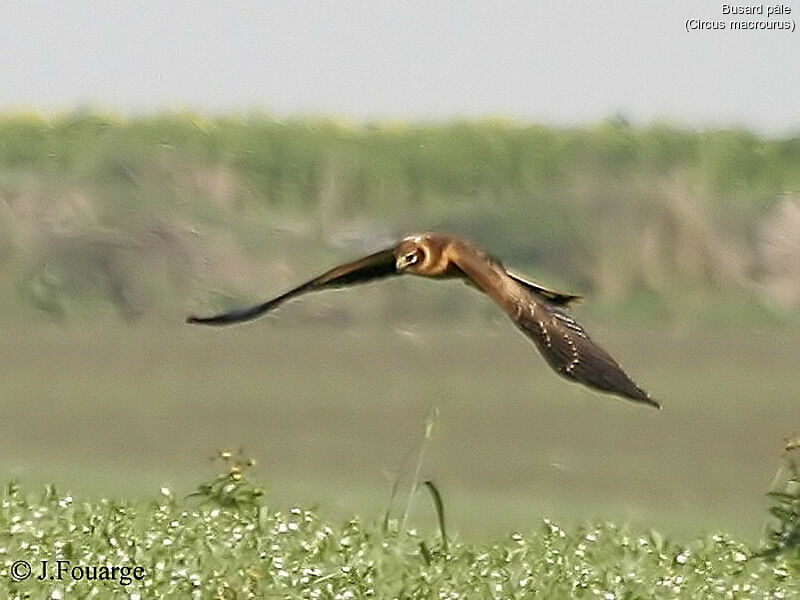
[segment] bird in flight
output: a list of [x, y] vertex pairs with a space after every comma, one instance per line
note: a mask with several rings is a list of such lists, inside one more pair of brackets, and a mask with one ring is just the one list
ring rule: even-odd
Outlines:
[[441, 278], [458, 278], [489, 296], [503, 309], [522, 332], [531, 339], [550, 366], [563, 377], [595, 389], [660, 408], [660, 404], [654, 400], [632, 380], [606, 351], [591, 340], [585, 331], [565, 309], [580, 296], [548, 289], [525, 279], [506, 269], [501, 262], [487, 254], [470, 242], [448, 234], [428, 233], [404, 238], [395, 246], [339, 266], [275, 298], [252, 307], [207, 317], [190, 316], [186, 322], [210, 325], [223, 325], [255, 319], [291, 299], [308, 292], [343, 287], [407, 273], [419, 276]]

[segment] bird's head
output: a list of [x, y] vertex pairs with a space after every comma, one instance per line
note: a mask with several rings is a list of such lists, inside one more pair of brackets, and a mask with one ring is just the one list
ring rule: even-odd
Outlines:
[[418, 236], [414, 236], [402, 240], [395, 250], [395, 265], [398, 273], [408, 272], [411, 273], [419, 273], [421, 268], [425, 265], [428, 254], [424, 238]]

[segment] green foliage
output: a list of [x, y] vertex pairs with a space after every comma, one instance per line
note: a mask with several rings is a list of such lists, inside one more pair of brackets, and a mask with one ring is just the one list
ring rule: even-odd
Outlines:
[[[529, 532], [483, 544], [451, 539], [448, 548], [430, 552], [428, 535], [414, 530], [398, 534], [385, 534], [355, 518], [341, 526], [328, 523], [313, 511], [295, 508], [286, 511], [260, 508], [256, 511], [176, 501], [167, 489], [157, 501], [136, 503], [115, 501], [82, 502], [49, 488], [39, 499], [31, 498], [11, 483], [0, 497], [0, 595], [9, 598], [86, 598], [93, 597], [158, 598], [218, 598], [227, 599], [281, 597], [302, 598], [607, 598], [790, 598], [800, 592], [798, 567], [778, 557], [771, 562], [751, 557], [749, 547], [722, 534], [679, 543], [653, 533], [641, 535], [609, 523], [567, 530], [546, 519]], [[70, 560], [70, 566], [122, 565], [143, 567], [143, 578], [131, 582], [63, 579], [38, 581], [42, 561]], [[15, 582], [9, 572], [16, 560], [26, 560], [33, 568], [32, 578]]]
[[[582, 129], [562, 129], [497, 120], [355, 125], [328, 119], [293, 119], [278, 121], [262, 115], [210, 118], [187, 114], [167, 114], [124, 120], [101, 114], [77, 113], [51, 119], [27, 115], [0, 117], [0, 201], [0, 274], [9, 277], [22, 302], [60, 319], [79, 313], [98, 314], [98, 298], [129, 319], [180, 302], [189, 294], [187, 282], [204, 276], [208, 287], [236, 296], [236, 286], [222, 274], [244, 270], [247, 260], [257, 260], [278, 246], [291, 268], [301, 268], [301, 246], [313, 238], [317, 246], [329, 249], [355, 237], [359, 249], [413, 229], [443, 229], [471, 236], [514, 265], [535, 272], [619, 305], [648, 291], [662, 296], [678, 288], [707, 294], [712, 301], [738, 294], [752, 306], [760, 304], [750, 285], [761, 259], [753, 246], [761, 218], [781, 196], [800, 191], [800, 143], [797, 139], [769, 140], [741, 130], [698, 132], [663, 123], [636, 128], [619, 119]], [[682, 294], [667, 299], [672, 311], [682, 308]]]
[[800, 447], [800, 440], [794, 440], [787, 444], [784, 459], [787, 476], [777, 487], [769, 492], [772, 503], [770, 513], [775, 518], [768, 531], [769, 547], [761, 552], [761, 556], [774, 557], [784, 553], [792, 557], [796, 565], [800, 565], [800, 466], [791, 453]]
[[254, 459], [250, 458], [245, 459], [240, 453], [234, 454], [229, 451], [221, 451], [216, 458], [222, 462], [228, 467], [225, 473], [220, 474], [211, 481], [201, 484], [196, 491], [188, 496], [201, 499], [201, 505], [211, 505], [234, 508], [242, 511], [246, 509], [258, 509], [263, 503], [264, 490], [250, 482], [245, 476], [247, 470], [255, 465]]

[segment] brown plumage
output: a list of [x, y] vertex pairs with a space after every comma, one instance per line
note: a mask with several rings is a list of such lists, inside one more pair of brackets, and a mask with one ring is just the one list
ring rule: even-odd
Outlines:
[[404, 273], [428, 277], [459, 278], [486, 294], [502, 307], [512, 320], [535, 344], [548, 363], [558, 374], [587, 386], [660, 408], [659, 404], [637, 386], [608, 353], [590, 339], [584, 330], [564, 309], [579, 297], [545, 288], [511, 273], [499, 262], [469, 242], [447, 234], [429, 233], [405, 238], [395, 246], [350, 263], [339, 266], [267, 302], [248, 308], [208, 317], [188, 317], [187, 322], [214, 325], [222, 325], [254, 319], [292, 298], [311, 291], [342, 287]]

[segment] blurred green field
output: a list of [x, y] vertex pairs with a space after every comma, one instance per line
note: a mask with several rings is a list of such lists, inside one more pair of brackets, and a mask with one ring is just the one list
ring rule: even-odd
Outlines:
[[[777, 469], [783, 438], [797, 431], [800, 329], [677, 329], [659, 325], [613, 328], [594, 325], [589, 315], [581, 315], [587, 327], [665, 407], [660, 412], [572, 386], [551, 373], [530, 343], [502, 316], [480, 323], [392, 326], [344, 326], [306, 322], [298, 302], [274, 317], [242, 327], [209, 329], [165, 323], [134, 326], [109, 322], [80, 326], [3, 325], [0, 451], [4, 458], [0, 478], [16, 477], [33, 486], [52, 481], [61, 489], [96, 495], [141, 497], [165, 484], [187, 494], [214, 469], [207, 460], [219, 450], [241, 448], [259, 462], [252, 478], [265, 486], [270, 503], [319, 505], [323, 515], [377, 519], [385, 512], [393, 480], [410, 478], [412, 465], [404, 457], [419, 446], [425, 419], [433, 406], [441, 411], [434, 435], [427, 448], [421, 476], [434, 480], [444, 493], [452, 529], [474, 538], [527, 528], [545, 515], [570, 523], [605, 517], [682, 536], [721, 530], [756, 540], [766, 521], [766, 492]], [[336, 304], [345, 294], [334, 294], [319, 302]], [[432, 520], [426, 507], [418, 518]]]

